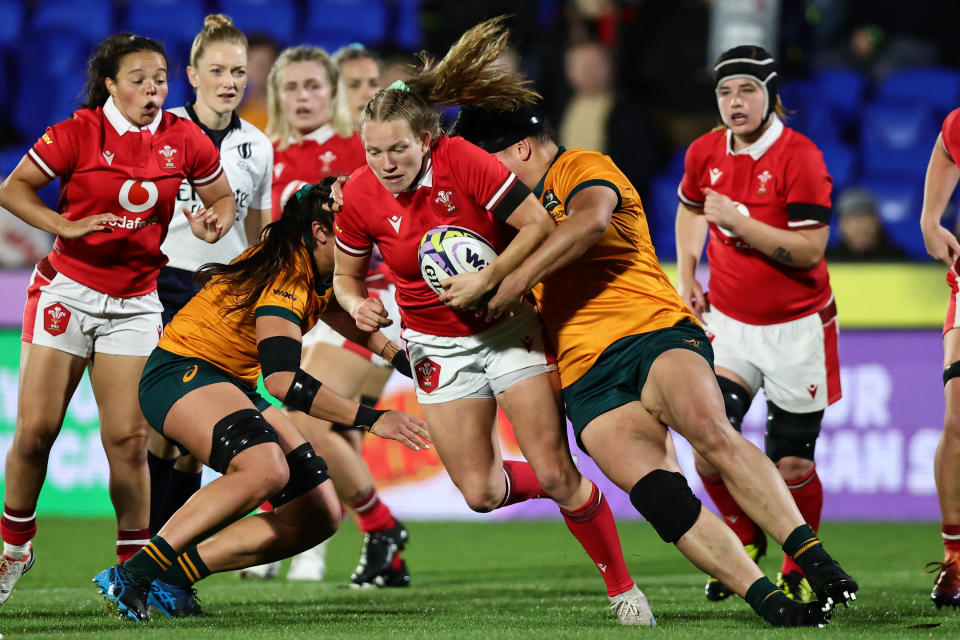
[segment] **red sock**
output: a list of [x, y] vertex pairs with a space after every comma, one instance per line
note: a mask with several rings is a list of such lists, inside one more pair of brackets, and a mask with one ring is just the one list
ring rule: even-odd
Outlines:
[[706, 476], [698, 472], [706, 491], [713, 501], [724, 522], [732, 529], [744, 545], [754, 543], [762, 532], [756, 524], [750, 519], [733, 498], [726, 486], [721, 476]]
[[37, 529], [34, 509], [26, 510], [13, 509], [5, 504], [2, 517], [0, 521], [0, 536], [4, 542], [14, 545], [23, 545], [30, 541], [36, 534]]
[[368, 494], [349, 505], [357, 514], [357, 526], [363, 533], [368, 533], [390, 529], [396, 526], [396, 522], [390, 510], [379, 498], [375, 488], [371, 488]]
[[149, 542], [151, 537], [149, 528], [144, 528], [135, 530], [126, 530], [118, 529], [117, 536], [116, 551], [119, 564], [128, 560], [140, 550], [145, 545]]
[[[814, 465], [808, 473], [794, 481], [787, 482], [787, 486], [804, 520], [816, 533], [819, 529], [823, 500], [823, 490], [822, 485]], [[791, 557], [785, 554], [781, 569], [783, 574], [794, 571], [803, 572]]]
[[547, 497], [529, 462], [505, 460], [502, 464], [507, 487], [506, 493], [503, 501], [498, 508], [514, 504], [528, 500]]
[[596, 485], [592, 483], [592, 491], [587, 503], [577, 509], [569, 511], [560, 509], [568, 528], [599, 569], [607, 587], [608, 595], [613, 596], [624, 592], [635, 586], [625, 563], [618, 533], [609, 504]]
[[944, 545], [948, 552], [960, 552], [960, 524], [949, 524], [943, 523], [941, 528]]

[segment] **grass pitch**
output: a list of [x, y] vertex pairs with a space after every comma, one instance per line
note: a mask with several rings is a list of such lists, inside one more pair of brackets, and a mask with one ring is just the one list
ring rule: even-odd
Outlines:
[[[209, 618], [177, 620], [157, 616], [142, 624], [120, 621], [108, 614], [90, 577], [110, 563], [115, 530], [111, 520], [40, 518], [36, 563], [0, 610], [0, 631], [6, 640], [31, 637], [268, 639], [401, 637], [405, 640], [447, 638], [627, 638], [641, 634], [663, 638], [885, 638], [960, 638], [960, 612], [935, 609], [928, 598], [933, 576], [923, 573], [923, 563], [943, 557], [937, 524], [825, 524], [821, 530], [829, 549], [862, 584], [858, 602], [850, 609], [839, 609], [828, 629], [778, 630], [769, 627], [738, 598], [712, 604], [703, 598], [704, 577], [671, 546], [663, 544], [647, 524], [632, 522], [619, 523], [628, 565], [650, 601], [660, 626], [655, 629], [621, 628], [608, 608], [603, 585], [591, 563], [560, 521], [447, 523], [406, 522], [412, 538], [406, 556], [414, 581], [409, 589], [355, 591], [344, 587], [359, 555], [360, 537], [348, 521], [329, 545], [327, 578], [320, 583], [242, 581], [231, 575], [215, 575], [203, 581], [198, 590]], [[776, 556], [762, 559], [761, 567], [773, 578], [780, 563]]]

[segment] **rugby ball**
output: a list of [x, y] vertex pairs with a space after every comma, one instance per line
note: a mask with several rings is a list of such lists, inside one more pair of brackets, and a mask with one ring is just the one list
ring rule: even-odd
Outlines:
[[418, 257], [422, 276], [430, 288], [439, 295], [444, 292], [439, 282], [448, 277], [462, 273], [479, 271], [490, 264], [498, 255], [492, 245], [480, 235], [466, 228], [445, 225], [435, 227], [424, 234], [419, 244]]

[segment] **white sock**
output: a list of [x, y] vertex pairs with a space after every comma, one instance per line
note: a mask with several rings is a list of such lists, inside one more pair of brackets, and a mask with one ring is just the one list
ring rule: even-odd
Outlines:
[[3, 553], [8, 557], [16, 560], [24, 558], [29, 554], [31, 545], [29, 541], [27, 543], [20, 545], [11, 544], [5, 541], [3, 542]]

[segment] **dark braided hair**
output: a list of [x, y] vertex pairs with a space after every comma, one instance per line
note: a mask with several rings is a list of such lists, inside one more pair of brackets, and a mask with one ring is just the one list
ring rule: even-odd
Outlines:
[[160, 54], [169, 69], [169, 62], [165, 52], [164, 45], [156, 40], [130, 33], [119, 33], [110, 36], [101, 42], [88, 61], [87, 80], [84, 90], [87, 97], [82, 106], [89, 109], [95, 109], [103, 105], [109, 96], [105, 83], [106, 77], [116, 82], [121, 59], [128, 54], [141, 51], [152, 51]]
[[278, 275], [285, 274], [292, 280], [294, 274], [310, 273], [313, 268], [312, 263], [305, 263], [303, 259], [312, 260], [312, 256], [304, 256], [304, 248], [310, 255], [315, 247], [315, 241], [312, 234], [312, 223], [317, 221], [326, 233], [333, 233], [334, 214], [325, 206], [329, 204], [329, 190], [319, 183], [301, 187], [285, 204], [280, 218], [266, 226], [262, 231], [257, 245], [245, 251], [238, 259], [227, 265], [216, 263], [205, 263], [198, 271], [196, 276], [199, 281], [204, 282], [216, 277], [221, 284], [226, 284], [235, 298], [235, 304], [225, 305], [225, 313], [231, 313], [249, 308], [257, 301], [265, 288], [276, 280]]

